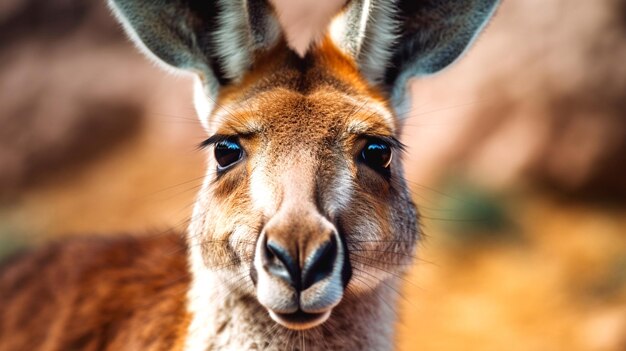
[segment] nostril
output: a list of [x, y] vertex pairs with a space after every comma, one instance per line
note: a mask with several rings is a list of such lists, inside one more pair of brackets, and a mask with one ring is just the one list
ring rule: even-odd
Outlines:
[[316, 249], [306, 260], [302, 275], [302, 290], [305, 290], [316, 283], [331, 275], [333, 271], [334, 265], [337, 258], [338, 247], [334, 235], [330, 240], [325, 242]]
[[299, 267], [295, 260], [284, 247], [273, 241], [268, 240], [266, 244], [266, 259], [268, 272], [284, 280], [298, 290], [300, 281], [299, 276], [300, 276]]

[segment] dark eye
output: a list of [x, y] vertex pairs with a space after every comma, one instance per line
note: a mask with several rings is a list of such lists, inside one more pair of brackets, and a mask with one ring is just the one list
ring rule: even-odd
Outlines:
[[369, 140], [363, 148], [361, 152], [361, 157], [363, 162], [369, 167], [377, 171], [385, 171], [389, 168], [392, 158], [392, 151], [390, 146], [386, 142], [379, 140]]
[[234, 164], [242, 158], [243, 154], [242, 148], [237, 140], [232, 138], [220, 141], [215, 144], [214, 151], [215, 157], [217, 161], [219, 170], [223, 170]]

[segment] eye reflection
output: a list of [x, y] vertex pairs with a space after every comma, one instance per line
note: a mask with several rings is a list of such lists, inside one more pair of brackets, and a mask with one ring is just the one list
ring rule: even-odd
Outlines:
[[363, 148], [361, 152], [361, 158], [364, 163], [369, 167], [377, 171], [388, 170], [390, 166], [392, 158], [392, 151], [390, 146], [385, 142], [381, 140], [369, 140]]
[[229, 138], [221, 141], [215, 144], [214, 150], [214, 154], [218, 165], [218, 170], [224, 170], [228, 168], [238, 162], [243, 156], [243, 152], [241, 146], [237, 140], [233, 138]]

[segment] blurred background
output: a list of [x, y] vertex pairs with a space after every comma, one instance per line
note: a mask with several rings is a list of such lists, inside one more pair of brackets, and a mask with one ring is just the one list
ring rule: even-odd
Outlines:
[[[626, 350], [626, 0], [505, 0], [485, 33], [463, 59], [442, 73], [412, 82], [413, 108], [406, 116], [402, 139], [409, 147], [405, 159], [412, 190], [423, 215], [424, 238], [418, 250], [419, 262], [411, 269], [401, 295], [398, 350]], [[102, 1], [60, 0], [1, 0], [0, 11], [0, 258], [25, 245], [35, 245], [67, 236], [159, 232], [173, 227], [184, 231], [203, 174], [204, 156], [195, 146], [205, 137], [192, 109], [190, 80], [165, 74], [138, 53], [116, 25]]]

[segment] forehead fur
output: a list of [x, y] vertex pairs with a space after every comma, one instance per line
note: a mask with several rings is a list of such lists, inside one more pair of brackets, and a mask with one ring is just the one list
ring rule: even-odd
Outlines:
[[393, 135], [396, 130], [396, 120], [385, 96], [365, 81], [354, 64], [353, 60], [343, 54], [329, 41], [324, 41], [302, 57], [293, 52], [283, 43], [262, 55], [241, 82], [227, 88], [220, 94], [212, 120], [213, 130], [226, 127], [237, 133], [259, 131], [271, 122], [274, 127], [295, 122], [313, 132], [315, 125], [330, 128], [342, 121], [354, 133], [372, 132], [376, 134]]

